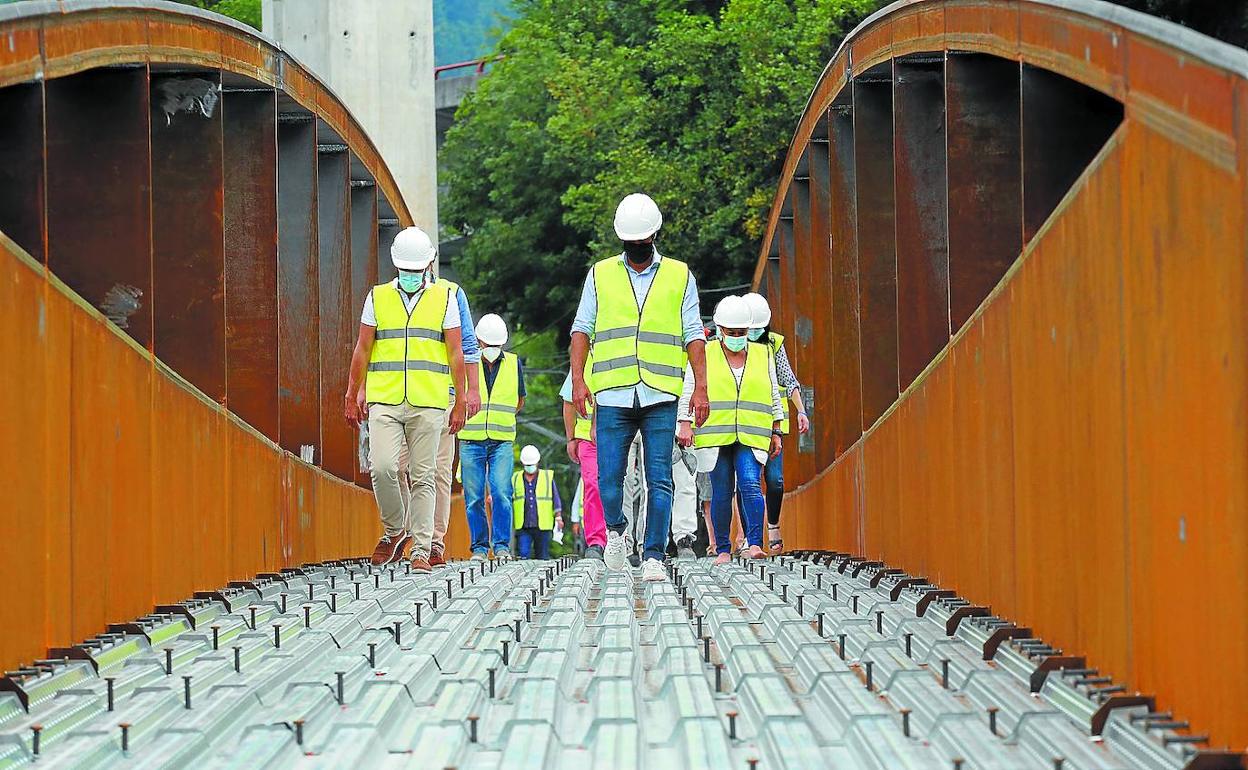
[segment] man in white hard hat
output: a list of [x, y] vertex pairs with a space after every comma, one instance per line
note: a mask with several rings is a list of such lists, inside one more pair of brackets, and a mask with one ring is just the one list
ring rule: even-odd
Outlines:
[[[749, 340], [766, 345], [773, 359], [778, 385], [782, 396], [787, 395], [796, 409], [799, 434], [809, 433], [811, 426], [801, 393], [801, 389], [784, 346], [784, 336], [770, 330], [771, 310], [767, 299], [760, 294], [752, 292], [742, 296], [751, 311], [751, 321], [748, 334]], [[765, 495], [768, 540], [767, 549], [773, 553], [779, 553], [784, 549], [780, 528], [780, 516], [784, 492], [783, 467], [783, 450], [776, 455], [768, 459], [764, 469]], [[785, 404], [780, 429], [785, 436], [789, 433], [790, 423], [787, 405]]]
[[533, 445], [526, 445], [520, 452], [521, 469], [513, 474], [513, 522], [516, 534], [518, 555], [522, 558], [550, 559], [550, 545], [557, 524], [562, 529], [562, 506], [558, 491], [554, 483], [553, 471], [539, 468], [541, 452]]
[[[472, 559], [485, 561], [492, 545], [494, 558], [503, 561], [510, 559], [509, 547], [512, 528], [512, 476], [517, 416], [523, 406], [526, 393], [522, 365], [516, 355], [502, 350], [509, 336], [505, 321], [497, 314], [486, 314], [476, 325], [476, 336], [482, 347], [478, 390], [482, 395], [482, 409], [467, 421], [458, 435], [460, 443], [460, 468], [463, 485]], [[488, 526], [485, 508], [486, 483], [494, 503]]]
[[[358, 338], [353, 354], [344, 408], [347, 419], [357, 424], [368, 419], [372, 481], [384, 530], [371, 559], [378, 566], [400, 559], [410, 540], [413, 571], [429, 572], [434, 506], [434, 479], [438, 442], [448, 411], [446, 393], [457, 382], [466, 395], [460, 314], [455, 293], [432, 282], [430, 267], [437, 253], [432, 241], [420, 228], [410, 227], [398, 233], [391, 247], [391, 258], [400, 275], [393, 281], [374, 287], [365, 299]], [[400, 484], [400, 457], [406, 443], [412, 503], [406, 508]], [[466, 420], [462, 397], [450, 407], [449, 424], [456, 433]]]
[[[626, 196], [617, 207], [613, 228], [623, 245], [623, 253], [596, 262], [587, 277], [572, 329], [571, 360], [574, 408], [585, 417], [589, 404], [595, 404], [600, 488], [608, 534], [604, 558], [607, 568], [621, 571], [627, 564], [622, 494], [628, 448], [637, 432], [642, 433], [648, 501], [642, 579], [652, 582], [667, 579], [663, 568], [672, 508], [672, 440], [676, 427], [676, 401], [681, 392], [686, 362], [691, 366], [696, 383], [690, 400], [697, 424], [703, 423], [709, 411], [706, 384], [705, 344], [695, 279], [685, 263], [658, 254], [653, 241], [662, 224], [662, 215], [651, 197], [640, 193]], [[583, 373], [592, 336], [594, 347], [592, 394]]]

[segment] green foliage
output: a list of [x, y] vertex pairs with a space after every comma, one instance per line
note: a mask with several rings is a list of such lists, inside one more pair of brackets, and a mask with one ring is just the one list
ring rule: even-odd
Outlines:
[[510, 22], [510, 0], [434, 0], [433, 6], [435, 41], [435, 64], [438, 66], [472, 60], [488, 54], [493, 48], [502, 31]]
[[175, 0], [184, 4], [212, 11], [229, 17], [259, 30], [262, 24], [262, 9], [261, 0]]
[[703, 288], [746, 282], [756, 257], [759, 239], [793, 127], [818, 76], [844, 33], [881, 2], [874, 0], [517, 0], [515, 25], [498, 43], [505, 58], [462, 105], [442, 151], [440, 174], [449, 191], [442, 205], [444, 226], [472, 235], [456, 267], [474, 296], [491, 298], [510, 321], [535, 329], [556, 328], [563, 341], [577, 301], [586, 266], [619, 250], [611, 225], [615, 205], [626, 194], [642, 190], [656, 198], [666, 218], [658, 241], [662, 252], [690, 262]]

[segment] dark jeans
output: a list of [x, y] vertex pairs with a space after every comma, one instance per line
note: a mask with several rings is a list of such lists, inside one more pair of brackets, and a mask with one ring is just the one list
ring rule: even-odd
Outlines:
[[[488, 439], [480, 441], [460, 441], [460, 459], [467, 520], [473, 553], [485, 554], [492, 546], [496, 553], [509, 549], [513, 516], [512, 507], [512, 474], [514, 463], [512, 442]], [[485, 491], [488, 482], [492, 503], [492, 513], [488, 526], [485, 508]]]
[[764, 479], [766, 483], [766, 511], [768, 525], [779, 525], [784, 490], [783, 469], [783, 450], [775, 457], [769, 459], [764, 468]]
[[596, 442], [598, 450], [599, 487], [607, 530], [619, 533], [625, 532], [626, 522], [622, 508], [623, 485], [629, 447], [635, 435], [640, 431], [643, 445], [644, 468], [647, 490], [647, 516], [643, 558], [664, 559], [670, 525], [673, 492], [672, 471], [672, 445], [675, 429], [677, 405], [674, 400], [645, 407], [619, 407], [599, 406], [597, 410]]
[[731, 553], [732, 547], [730, 534], [733, 496], [739, 494], [742, 524], [748, 545], [763, 547], [763, 529], [764, 505], [760, 484], [762, 465], [755, 457], [751, 449], [741, 444], [720, 447], [716, 465], [709, 473], [712, 489], [711, 514], [715, 531], [717, 553]]
[[531, 558], [545, 560], [550, 558], [550, 546], [553, 533], [551, 530], [543, 530], [536, 528], [521, 528], [516, 531], [517, 543], [517, 550], [520, 558], [525, 559]]

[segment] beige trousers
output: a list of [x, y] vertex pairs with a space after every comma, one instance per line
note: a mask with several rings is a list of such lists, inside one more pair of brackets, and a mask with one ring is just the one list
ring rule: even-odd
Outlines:
[[[432, 541], [435, 497], [435, 475], [439, 441], [446, 418], [445, 409], [398, 405], [370, 404], [369, 409], [369, 457], [373, 487], [385, 533], [391, 537], [407, 531], [413, 535], [412, 558], [429, 556]], [[406, 447], [406, 470], [410, 478], [410, 504], [404, 492], [403, 457]]]
[[450, 412], [448, 408], [443, 425], [437, 452], [436, 482], [436, 497], [433, 518], [432, 549], [440, 553], [445, 553], [445, 536], [448, 530], [451, 501], [452, 474], [455, 455], [456, 437], [448, 431]]

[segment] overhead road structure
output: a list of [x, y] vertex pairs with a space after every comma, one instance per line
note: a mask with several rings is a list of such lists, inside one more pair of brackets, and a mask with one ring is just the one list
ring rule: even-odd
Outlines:
[[0, 7], [0, 346], [0, 457], [5, 489], [0, 510], [6, 576], [0, 592], [0, 662], [10, 667], [104, 630], [106, 625], [242, 575], [369, 551], [376, 536], [375, 511], [358, 455], [356, 431], [343, 419], [341, 401], [361, 300], [369, 286], [394, 274], [384, 246], [412, 216], [379, 152], [341, 102], [317, 77], [271, 40], [232, 20], [173, 2], [21, 2]]
[[1248, 53], [1155, 18], [1092, 0], [906, 0], [871, 16], [844, 41], [818, 81], [790, 145], [755, 274], [755, 285], [769, 297], [796, 370], [813, 389], [813, 440], [790, 439], [786, 451], [785, 543], [864, 554], [934, 580], [1023, 624], [1209, 731], [1216, 745], [1248, 746], [1248, 447], [1241, 428], [1248, 420], [1245, 199], [1248, 162]]

